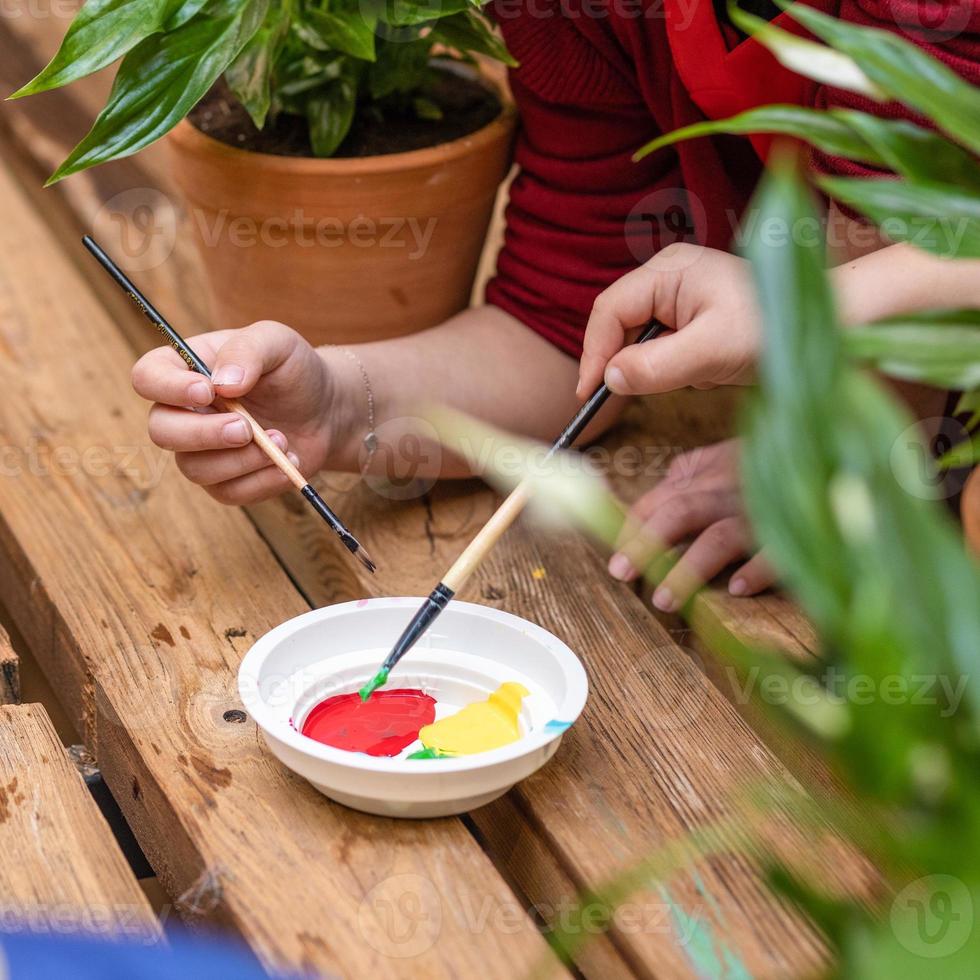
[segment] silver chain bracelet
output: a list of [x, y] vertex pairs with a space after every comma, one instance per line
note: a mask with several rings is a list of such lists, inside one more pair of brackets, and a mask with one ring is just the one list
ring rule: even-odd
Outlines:
[[361, 359], [353, 350], [335, 345], [329, 345], [342, 353], [357, 366], [363, 381], [367, 400], [368, 430], [362, 441], [366, 456], [361, 467], [362, 476], [366, 473], [370, 466], [371, 461], [378, 447], [378, 438], [375, 427], [375, 398], [369, 375]]

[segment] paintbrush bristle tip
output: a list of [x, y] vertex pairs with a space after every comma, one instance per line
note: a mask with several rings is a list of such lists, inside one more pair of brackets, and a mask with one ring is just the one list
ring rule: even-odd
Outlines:
[[363, 546], [359, 545], [355, 555], [366, 569], [373, 574], [376, 572], [377, 565], [370, 557]]

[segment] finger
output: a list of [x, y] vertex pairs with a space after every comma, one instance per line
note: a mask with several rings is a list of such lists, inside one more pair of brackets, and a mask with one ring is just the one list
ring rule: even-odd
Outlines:
[[285, 362], [295, 348], [297, 335], [291, 328], [274, 321], [260, 321], [232, 333], [216, 353], [212, 377], [213, 386], [223, 397], [238, 398], [248, 393], [260, 378]]
[[228, 505], [239, 506], [261, 502], [279, 496], [293, 485], [276, 467], [270, 465], [243, 476], [208, 487], [207, 492], [218, 501]]
[[660, 270], [656, 258], [625, 275], [604, 291], [595, 301], [585, 333], [577, 393], [581, 398], [589, 395], [602, 381], [609, 361], [625, 344], [628, 331], [645, 324], [656, 317], [669, 326], [673, 325], [673, 300], [679, 279], [676, 275]]
[[730, 564], [747, 553], [751, 545], [747, 525], [741, 517], [730, 517], [713, 524], [698, 537], [666, 577], [655, 592], [653, 598], [654, 605], [663, 612], [674, 612], [683, 606], [693, 594]]
[[131, 375], [131, 383], [137, 394], [149, 401], [179, 407], [204, 407], [211, 404], [214, 398], [213, 386], [203, 375], [191, 370], [171, 347], [153, 349], [139, 359], [134, 366]]
[[736, 491], [705, 491], [679, 493], [667, 499], [629, 540], [623, 542], [616, 554], [610, 560], [610, 571], [616, 578], [624, 578], [615, 572], [628, 566], [634, 573], [624, 580], [630, 580], [650, 563], [654, 556], [722, 520], [730, 517], [737, 511], [739, 499]]
[[151, 441], [160, 448], [172, 451], [191, 452], [225, 449], [247, 445], [252, 439], [252, 429], [241, 416], [235, 413], [218, 413], [204, 414], [157, 403], [151, 407], [148, 420], [148, 431]]
[[[251, 474], [274, 464], [256, 442], [241, 448], [199, 452], [181, 452], [176, 455], [177, 465], [183, 475], [192, 482], [202, 486], [210, 487]], [[285, 452], [289, 444], [283, 434], [274, 430], [270, 430], [270, 438]]]
[[722, 367], [722, 357], [717, 343], [707, 343], [693, 321], [686, 329], [665, 335], [643, 344], [627, 346], [612, 357], [605, 369], [605, 383], [614, 393], [623, 395], [663, 393], [710, 382], [712, 378], [717, 377]]
[[772, 587], [776, 581], [775, 573], [766, 557], [765, 552], [760, 552], [735, 572], [729, 584], [729, 593], [735, 596], [751, 596], [756, 595]]

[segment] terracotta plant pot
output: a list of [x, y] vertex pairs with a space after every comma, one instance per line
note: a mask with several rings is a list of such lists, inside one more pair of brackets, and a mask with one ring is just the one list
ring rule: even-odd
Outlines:
[[498, 187], [510, 167], [515, 120], [513, 105], [502, 97], [503, 111], [495, 120], [469, 136], [429, 148], [366, 158], [323, 159], [286, 157], [240, 150], [207, 136], [185, 119], [170, 135], [174, 173], [184, 195], [210, 286], [214, 328], [240, 326], [259, 319], [276, 319], [295, 327], [314, 344], [359, 342], [407, 334], [441, 322], [467, 306]]
[[976, 467], [964, 487], [961, 499], [961, 510], [963, 527], [967, 542], [975, 554], [980, 558], [980, 467]]

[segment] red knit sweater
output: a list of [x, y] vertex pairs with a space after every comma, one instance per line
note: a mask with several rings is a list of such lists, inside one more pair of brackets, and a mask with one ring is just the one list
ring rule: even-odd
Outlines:
[[[632, 152], [654, 136], [705, 118], [719, 118], [772, 101], [853, 107], [893, 116], [900, 108], [875, 104], [849, 93], [815, 85], [781, 68], [764, 48], [719, 25], [711, 0], [496, 0], [492, 9], [512, 52], [521, 64], [510, 77], [523, 122], [517, 149], [518, 174], [511, 189], [505, 244], [486, 298], [577, 358], [595, 295], [664, 245], [679, 239], [727, 249], [758, 176], [768, 140], [727, 137], [691, 141], [633, 164]], [[809, 0], [814, 5], [851, 21], [900, 31], [980, 85], [980, 0]], [[851, 162], [816, 156], [816, 165], [828, 172], [859, 172]], [[775, 23], [799, 32], [793, 21], [782, 14]]]

